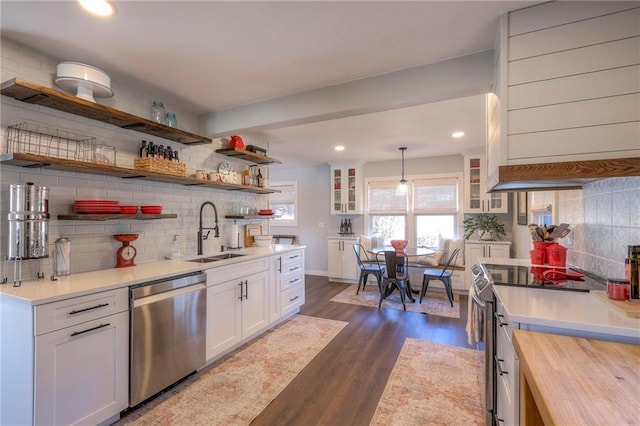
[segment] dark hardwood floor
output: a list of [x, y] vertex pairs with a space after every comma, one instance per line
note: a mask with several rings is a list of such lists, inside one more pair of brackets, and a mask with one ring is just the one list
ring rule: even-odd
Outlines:
[[331, 302], [331, 298], [349, 286], [356, 292], [356, 285], [331, 282], [325, 277], [306, 275], [306, 302], [300, 314], [344, 321], [349, 323], [251, 424], [254, 425], [365, 425], [369, 424], [404, 341], [408, 337], [417, 338], [444, 344], [468, 347], [465, 329], [467, 313], [467, 296], [455, 295], [460, 304], [461, 319], [454, 319], [389, 309], [381, 309]]

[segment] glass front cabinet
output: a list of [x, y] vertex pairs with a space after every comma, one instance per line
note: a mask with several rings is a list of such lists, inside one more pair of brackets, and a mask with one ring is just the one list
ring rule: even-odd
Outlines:
[[331, 214], [363, 214], [363, 187], [362, 164], [358, 163], [331, 163]]
[[508, 213], [508, 193], [485, 193], [485, 189], [486, 163], [484, 154], [474, 154], [472, 155], [465, 155], [465, 166], [464, 170], [465, 174], [465, 180], [464, 191], [465, 195], [464, 208], [464, 213]]

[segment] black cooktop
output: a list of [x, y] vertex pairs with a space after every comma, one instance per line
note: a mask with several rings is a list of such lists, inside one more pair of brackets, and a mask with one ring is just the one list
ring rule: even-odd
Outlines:
[[495, 285], [520, 286], [558, 290], [579, 291], [587, 292], [591, 290], [606, 290], [606, 281], [592, 274], [587, 273], [571, 268], [543, 267], [534, 267], [509, 265], [483, 264], [485, 268], [492, 279]]

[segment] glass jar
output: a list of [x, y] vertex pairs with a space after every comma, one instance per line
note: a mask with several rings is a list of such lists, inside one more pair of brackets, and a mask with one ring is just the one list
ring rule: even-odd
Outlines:
[[165, 116], [164, 123], [166, 125], [173, 128], [177, 128], [177, 119], [174, 113], [167, 112]]
[[165, 108], [162, 102], [158, 101], [153, 101], [151, 108], [151, 115], [150, 117], [152, 121], [159, 123], [163, 123], [165, 119]]

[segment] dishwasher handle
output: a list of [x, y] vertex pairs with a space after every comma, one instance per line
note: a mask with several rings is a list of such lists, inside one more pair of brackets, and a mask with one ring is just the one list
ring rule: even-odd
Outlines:
[[207, 276], [204, 272], [200, 271], [195, 273], [177, 276], [136, 285], [130, 287], [131, 300], [135, 300], [166, 292], [200, 283], [206, 283]]
[[205, 283], [197, 283], [185, 287], [181, 287], [168, 291], [151, 295], [137, 299], [132, 299], [131, 307], [135, 308], [173, 298], [186, 294], [201, 291], [205, 291], [206, 287]]

